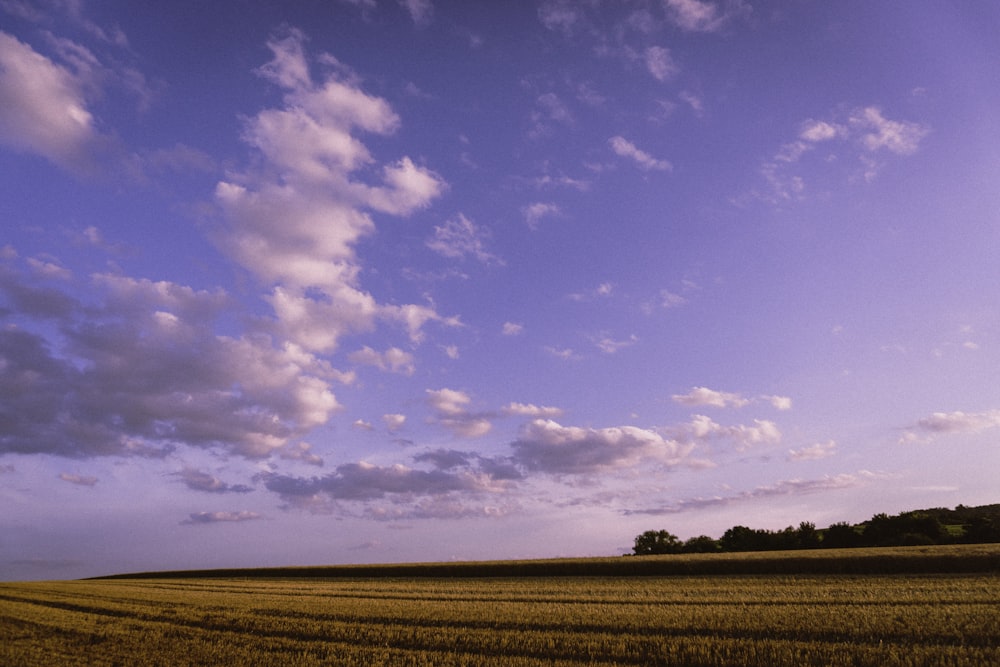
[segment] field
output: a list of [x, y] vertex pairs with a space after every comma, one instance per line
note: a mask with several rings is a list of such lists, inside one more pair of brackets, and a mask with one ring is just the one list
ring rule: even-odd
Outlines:
[[[350, 576], [341, 568], [326, 578], [309, 577], [311, 570], [296, 570], [298, 576], [275, 577], [272, 570], [243, 571], [244, 577], [183, 576], [0, 584], [0, 665], [186, 665], [203, 664], [280, 665], [583, 665], [1000, 665], [1000, 575], [996, 570], [958, 573], [854, 574], [791, 573], [648, 576], [472, 576], [439, 576], [429, 571], [413, 576]], [[891, 551], [940, 557], [943, 551]], [[644, 559], [620, 559], [623, 568]], [[1000, 555], [998, 546], [976, 552]]]

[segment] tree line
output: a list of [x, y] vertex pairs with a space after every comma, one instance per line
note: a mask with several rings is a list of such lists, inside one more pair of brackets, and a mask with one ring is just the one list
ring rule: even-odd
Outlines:
[[856, 524], [845, 522], [835, 523], [824, 529], [817, 529], [814, 523], [802, 521], [797, 528], [790, 526], [782, 530], [754, 529], [740, 525], [729, 528], [718, 540], [703, 534], [683, 541], [666, 530], [650, 530], [636, 536], [633, 551], [635, 555], [793, 550], [798, 549], [842, 548], [1000, 542], [1000, 503], [975, 507], [958, 506], [954, 509], [936, 508], [904, 512], [897, 515], [877, 514], [867, 521]]

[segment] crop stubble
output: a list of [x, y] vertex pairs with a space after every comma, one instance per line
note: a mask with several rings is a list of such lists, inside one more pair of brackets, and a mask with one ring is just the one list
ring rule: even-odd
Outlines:
[[681, 577], [591, 577], [354, 579], [318, 580], [296, 579], [148, 579], [0, 584], [0, 663], [7, 665], [182, 665], [209, 664], [575, 665], [579, 664], [632, 665], [964, 665], [1000, 664], [1000, 579], [995, 574], [935, 575], [764, 575]]

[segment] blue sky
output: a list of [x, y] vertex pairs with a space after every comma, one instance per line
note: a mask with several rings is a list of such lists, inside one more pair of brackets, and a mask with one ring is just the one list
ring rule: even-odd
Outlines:
[[1, 0], [0, 10], [0, 500], [0, 579], [61, 578], [150, 569], [601, 555], [627, 552], [636, 533], [663, 527], [684, 538], [742, 525], [776, 529], [805, 520], [822, 525], [922, 507], [997, 503], [1000, 232], [999, 10], [990, 4], [662, 0], [494, 3], [376, 0], [186, 3]]

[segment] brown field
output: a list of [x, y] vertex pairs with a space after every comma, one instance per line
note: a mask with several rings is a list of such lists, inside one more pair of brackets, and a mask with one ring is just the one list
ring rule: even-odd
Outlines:
[[[220, 576], [162, 573], [160, 577], [0, 584], [0, 665], [376, 665], [1000, 665], [1000, 575], [995, 565], [1000, 545], [883, 550], [875, 573], [794, 573], [788, 554], [771, 554], [777, 573], [738, 573], [748, 560], [759, 567], [769, 556], [750, 554], [744, 559], [708, 559], [731, 565], [736, 574], [487, 576], [483, 572], [508, 573], [516, 563], [448, 565], [390, 566], [382, 572], [392, 575], [402, 566], [424, 571], [407, 576], [372, 576], [368, 568], [328, 568], [326, 577], [311, 576], [322, 568], [229, 571]], [[981, 571], [940, 572], [942, 556], [993, 554]], [[887, 557], [909, 559], [906, 574], [887, 574], [880, 571]], [[593, 559], [594, 563], [621, 562], [625, 572], [646, 559]], [[543, 561], [547, 569], [562, 561], [580, 569], [585, 560]], [[917, 555], [923, 554], [929, 572], [915, 572]], [[452, 577], [440, 574], [446, 567], [456, 567]]]

